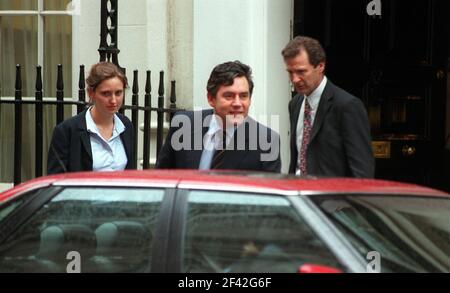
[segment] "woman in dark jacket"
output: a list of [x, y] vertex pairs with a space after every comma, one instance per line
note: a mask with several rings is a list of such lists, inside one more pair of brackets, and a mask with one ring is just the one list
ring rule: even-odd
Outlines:
[[113, 63], [101, 62], [92, 66], [89, 76], [86, 80], [88, 87], [88, 92], [92, 106], [81, 113], [63, 122], [55, 127], [49, 149], [47, 174], [81, 171], [112, 171], [128, 169], [136, 169], [136, 163], [133, 144], [133, 138], [134, 134], [133, 127], [129, 119], [117, 112], [121, 108], [124, 98], [124, 92], [127, 85], [127, 78]]

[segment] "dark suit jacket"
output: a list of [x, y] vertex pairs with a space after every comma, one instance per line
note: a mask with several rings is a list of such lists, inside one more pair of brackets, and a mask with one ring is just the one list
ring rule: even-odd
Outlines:
[[[319, 175], [337, 177], [355, 177], [372, 178], [374, 174], [374, 160], [371, 145], [370, 127], [366, 110], [362, 101], [336, 86], [328, 80], [323, 92], [316, 114], [312, 130], [310, 142], [307, 151], [307, 169], [308, 175]], [[299, 94], [290, 101], [289, 106], [291, 129], [291, 141], [290, 145], [291, 155], [289, 173], [295, 173], [297, 165], [298, 153], [296, 142], [296, 132], [299, 115], [304, 96]]]
[[[196, 112], [190, 111], [177, 113], [174, 117], [168, 135], [157, 159], [156, 168], [187, 169], [198, 169], [203, 151], [203, 139], [208, 130], [211, 117], [213, 110], [205, 110]], [[239, 127], [247, 127], [259, 130], [255, 137], [250, 139], [248, 135], [245, 136], [245, 148], [241, 150], [237, 149], [233, 150], [226, 150], [223, 156], [223, 164], [217, 169], [229, 169], [280, 172], [281, 168], [281, 161], [279, 151], [279, 135], [274, 131], [268, 128], [248, 117], [248, 123], [244, 123]], [[183, 137], [183, 139], [190, 139], [186, 145], [191, 145], [186, 149], [175, 150], [171, 142], [173, 136], [176, 135], [176, 141], [178, 141], [178, 132], [183, 126], [172, 125], [181, 117], [193, 126], [189, 129], [190, 138]], [[267, 142], [270, 142], [271, 149], [276, 149], [276, 155], [274, 160], [270, 161], [261, 160], [261, 155], [270, 153], [270, 149], [262, 148], [259, 142], [259, 138], [262, 132], [267, 133]], [[250, 148], [256, 139], [257, 147]], [[194, 148], [197, 141], [197, 149]], [[235, 135], [234, 138], [239, 137]], [[196, 116], [195, 122], [194, 115]]]
[[[90, 139], [90, 135], [87, 129], [85, 117], [87, 109], [79, 114], [63, 122], [55, 127], [49, 150], [47, 172], [49, 174], [64, 173], [63, 164], [68, 172], [85, 171], [92, 171], [92, 153]], [[125, 149], [128, 161], [126, 169], [136, 169], [136, 162], [133, 145], [133, 136], [134, 138], [133, 126], [128, 118], [121, 114], [116, 113], [125, 126], [125, 130], [120, 136]]]

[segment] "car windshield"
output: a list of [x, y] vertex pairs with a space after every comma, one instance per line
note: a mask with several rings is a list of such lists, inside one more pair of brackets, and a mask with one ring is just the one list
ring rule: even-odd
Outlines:
[[315, 196], [311, 198], [336, 226], [352, 243], [365, 259], [372, 260], [367, 256], [376, 253], [380, 256], [380, 272], [450, 272], [450, 199], [433, 197], [370, 195], [340, 195], [336, 196]]

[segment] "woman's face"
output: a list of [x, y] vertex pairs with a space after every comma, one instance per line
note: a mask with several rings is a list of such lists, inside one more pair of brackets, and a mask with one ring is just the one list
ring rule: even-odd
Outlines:
[[98, 85], [95, 90], [89, 89], [88, 93], [94, 106], [100, 113], [108, 115], [112, 115], [116, 113], [121, 107], [123, 103], [124, 97], [124, 85], [121, 80], [117, 77], [113, 77], [105, 80]]

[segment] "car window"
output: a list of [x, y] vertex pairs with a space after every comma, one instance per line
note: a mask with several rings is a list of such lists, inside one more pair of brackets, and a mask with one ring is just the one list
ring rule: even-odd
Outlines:
[[19, 207], [24, 201], [25, 200], [21, 198], [14, 201], [8, 203], [2, 206], [1, 205], [0, 216], [0, 222], [4, 219]]
[[21, 195], [18, 197], [11, 200], [9, 200], [0, 204], [0, 222], [2, 221], [10, 215], [20, 207], [22, 206], [22, 204], [39, 192], [41, 192], [46, 189], [37, 189], [39, 190], [34, 190]]
[[40, 209], [6, 241], [0, 247], [0, 272], [66, 272], [70, 271], [93, 272], [140, 272], [149, 269], [151, 262], [150, 256], [153, 240], [153, 233], [165, 190], [154, 189], [124, 188], [88, 188], [70, 187], [62, 191]]
[[337, 267], [341, 267], [335, 258], [301, 218], [295, 209], [287, 199], [282, 197], [254, 194], [245, 194], [225, 192], [191, 191], [189, 195], [184, 244], [183, 272], [289, 272], [296, 273], [302, 264], [310, 263]]
[[450, 200], [446, 198], [435, 198], [429, 197], [382, 195], [365, 196], [359, 195], [343, 196], [317, 196], [311, 197], [319, 206], [342, 233], [346, 236], [365, 259], [370, 252], [377, 252], [380, 257], [380, 272], [450, 272]]

